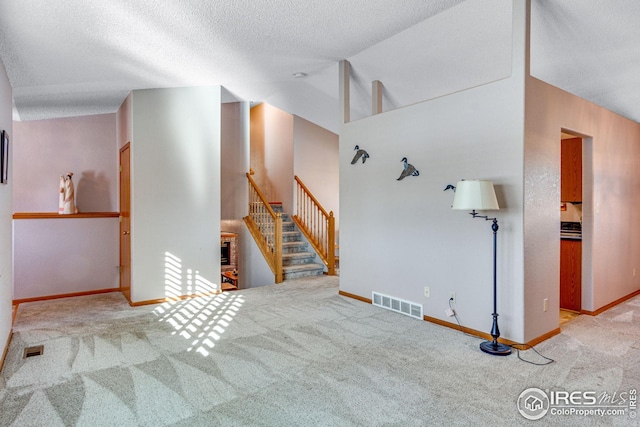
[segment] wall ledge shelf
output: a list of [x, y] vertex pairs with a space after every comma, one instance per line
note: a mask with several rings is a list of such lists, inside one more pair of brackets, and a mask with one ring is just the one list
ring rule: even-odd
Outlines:
[[82, 218], [116, 218], [120, 216], [119, 212], [91, 212], [72, 214], [60, 214], [56, 212], [17, 212], [13, 214], [13, 220], [20, 219], [59, 219]]

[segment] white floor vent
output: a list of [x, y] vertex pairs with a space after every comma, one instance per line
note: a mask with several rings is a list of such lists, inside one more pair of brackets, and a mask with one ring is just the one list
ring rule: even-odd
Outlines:
[[384, 308], [421, 320], [423, 320], [423, 311], [422, 305], [392, 297], [375, 292], [372, 292], [372, 304]]

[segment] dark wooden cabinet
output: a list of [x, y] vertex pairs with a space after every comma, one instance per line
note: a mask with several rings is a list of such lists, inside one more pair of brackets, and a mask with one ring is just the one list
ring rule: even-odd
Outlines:
[[582, 202], [582, 138], [570, 138], [561, 140], [561, 202]]
[[581, 290], [582, 286], [581, 273], [581, 263], [582, 259], [581, 252], [581, 241], [577, 240], [561, 239], [560, 264], [560, 308], [580, 312], [581, 308]]

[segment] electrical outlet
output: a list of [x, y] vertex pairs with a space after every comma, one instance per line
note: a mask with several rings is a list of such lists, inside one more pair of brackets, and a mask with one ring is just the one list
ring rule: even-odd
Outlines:
[[549, 302], [548, 298], [545, 298], [543, 301], [543, 311], [546, 312], [548, 311], [549, 306]]
[[456, 294], [455, 292], [451, 292], [450, 295], [450, 300], [453, 304], [454, 302], [455, 304]]
[[426, 298], [430, 298], [430, 288], [428, 287], [424, 287], [424, 297]]

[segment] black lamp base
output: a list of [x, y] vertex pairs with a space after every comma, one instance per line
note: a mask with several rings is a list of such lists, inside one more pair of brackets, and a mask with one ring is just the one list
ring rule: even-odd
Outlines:
[[492, 355], [501, 356], [506, 356], [512, 354], [512, 348], [509, 346], [501, 343], [489, 341], [485, 341], [480, 344], [480, 349], [484, 352]]

